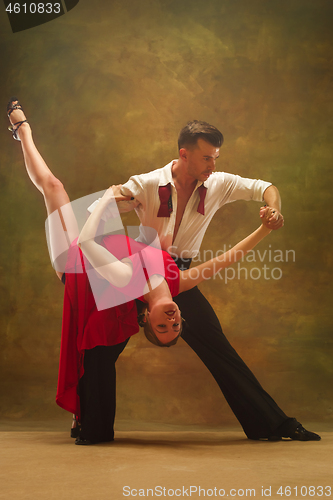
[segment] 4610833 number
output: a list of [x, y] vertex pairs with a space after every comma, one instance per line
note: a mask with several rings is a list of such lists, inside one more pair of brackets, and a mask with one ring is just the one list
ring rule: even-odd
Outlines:
[[27, 14], [25, 13], [34, 14], [52, 14], [52, 13], [56, 14], [60, 13], [61, 9], [60, 3], [44, 3], [41, 2], [37, 3], [26, 3], [22, 4], [18, 3], [11, 3], [6, 7], [6, 11], [12, 14], [21, 14], [19, 13]]
[[277, 495], [289, 497], [292, 496], [299, 496], [308, 498], [311, 497], [330, 497], [332, 493], [331, 486], [312, 486], [292, 487], [288, 486], [284, 487], [280, 486], [280, 487], [277, 491]]

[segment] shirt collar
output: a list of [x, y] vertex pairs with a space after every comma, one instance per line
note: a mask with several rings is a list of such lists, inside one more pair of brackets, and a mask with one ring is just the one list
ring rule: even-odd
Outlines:
[[[178, 160], [172, 160], [171, 162], [164, 167], [163, 168], [160, 177], [159, 182], [159, 186], [165, 186], [169, 184], [170, 183], [174, 187], [174, 183], [172, 175], [172, 165]], [[207, 188], [208, 187], [204, 185], [204, 182], [197, 180], [197, 182], [196, 186], [194, 190], [195, 191], [202, 185]]]
[[[170, 213], [173, 211], [172, 202], [172, 195], [171, 186], [174, 186], [172, 175], [172, 167], [174, 160], [171, 162], [162, 169], [162, 173], [160, 177], [158, 190], [159, 194], [160, 201], [160, 205], [157, 217], [170, 217]], [[205, 199], [207, 192], [207, 188], [203, 182], [197, 181], [196, 185], [195, 190], [199, 190], [199, 198], [200, 198], [197, 210], [200, 214], [205, 215]]]

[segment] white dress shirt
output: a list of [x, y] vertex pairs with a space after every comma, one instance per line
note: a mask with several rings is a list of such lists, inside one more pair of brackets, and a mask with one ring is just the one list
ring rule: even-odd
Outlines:
[[[123, 185], [121, 190], [123, 195], [132, 195], [136, 200], [117, 203], [120, 213], [135, 209], [142, 225], [154, 228], [158, 233], [162, 249], [168, 251], [171, 255], [186, 258], [194, 258], [199, 251], [206, 230], [213, 216], [224, 204], [239, 200], [246, 200], [263, 201], [264, 191], [272, 184], [261, 180], [244, 178], [237, 175], [221, 172], [213, 172], [203, 184], [199, 180], [187, 204], [174, 243], [172, 240], [174, 232], [177, 208], [177, 193], [172, 176], [172, 165], [177, 161], [175, 159], [164, 167], [145, 174], [131, 176], [128, 182]], [[170, 183], [171, 187], [172, 201], [172, 211], [169, 217], [157, 217], [160, 206], [159, 186], [165, 186]], [[201, 184], [208, 188], [205, 200], [205, 216], [196, 211], [200, 200], [198, 189]]]

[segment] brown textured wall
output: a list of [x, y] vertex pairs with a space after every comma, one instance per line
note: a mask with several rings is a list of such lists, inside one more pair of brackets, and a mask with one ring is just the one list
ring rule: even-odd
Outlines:
[[[272, 181], [281, 190], [286, 225], [259, 246], [262, 257], [241, 266], [261, 269], [261, 279], [237, 279], [228, 281], [212, 280], [201, 287], [217, 312], [228, 338], [287, 414], [306, 420], [328, 421], [332, 415], [332, 316], [331, 255], [332, 235], [330, 215], [332, 180], [332, 93], [332, 3], [328, 0], [252, 0], [174, 1], [170, 0], [112, 1], [81, 2], [68, 14], [47, 24], [12, 35], [7, 19], [1, 18], [2, 107], [13, 93], [24, 102], [38, 147], [56, 175], [64, 182], [72, 200], [126, 180], [131, 175], [162, 166], [177, 156], [176, 142], [178, 130], [191, 118], [207, 120], [220, 128], [226, 138], [217, 169]], [[6, 134], [7, 122], [3, 112], [1, 142], [1, 320], [0, 345], [1, 373], [1, 418], [62, 417], [63, 413], [54, 403], [58, 362], [63, 288], [50, 266], [43, 229], [45, 214], [42, 198], [25, 175], [19, 145]], [[210, 374], [183, 342], [168, 351], [150, 346], [140, 334], [132, 339], [118, 363], [118, 418], [156, 422], [223, 424], [235, 421]], [[258, 204], [239, 202], [226, 207], [216, 215], [206, 235], [202, 249], [216, 251], [237, 241], [258, 225]], [[276, 266], [284, 273], [281, 279], [273, 279], [270, 272]], [[286, 250], [295, 250], [295, 261], [286, 262]], [[136, 223], [134, 214], [125, 216], [125, 224]], [[264, 265], [270, 268], [264, 278], [262, 269]], [[269, 249], [276, 260], [270, 263]]]

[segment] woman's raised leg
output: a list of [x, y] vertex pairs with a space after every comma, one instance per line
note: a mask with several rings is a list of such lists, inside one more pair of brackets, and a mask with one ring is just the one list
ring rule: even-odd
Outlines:
[[[53, 255], [58, 255], [62, 252], [59, 246], [60, 242], [64, 237], [69, 245], [79, 234], [76, 218], [71, 208], [69, 197], [62, 183], [54, 175], [49, 168], [40, 154], [33, 141], [31, 127], [27, 121], [21, 106], [14, 97], [7, 106], [9, 119], [12, 125], [13, 135], [20, 140], [26, 168], [28, 174], [32, 182], [43, 195], [49, 219], [48, 230], [49, 228], [49, 241]], [[61, 278], [63, 272], [56, 270], [58, 276]], [[50, 215], [57, 211], [54, 217]], [[65, 234], [60, 235], [60, 231]]]

